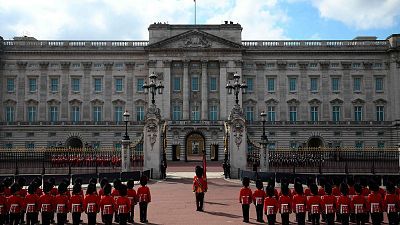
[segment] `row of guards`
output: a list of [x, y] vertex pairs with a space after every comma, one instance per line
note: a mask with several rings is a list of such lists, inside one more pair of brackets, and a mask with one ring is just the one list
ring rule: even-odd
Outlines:
[[[121, 167], [121, 155], [113, 154], [103, 154], [99, 155], [93, 154], [83, 154], [85, 153], [80, 154], [78, 153], [73, 155], [61, 153], [59, 154], [52, 154], [50, 159], [52, 167], [70, 167], [68, 166], [75, 167]], [[135, 167], [139, 167], [143, 166], [144, 155], [131, 155], [131, 166]]]

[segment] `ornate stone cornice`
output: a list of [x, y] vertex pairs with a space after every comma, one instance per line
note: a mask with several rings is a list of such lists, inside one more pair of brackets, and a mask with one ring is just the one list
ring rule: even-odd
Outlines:
[[372, 69], [373, 63], [369, 61], [365, 61], [363, 62], [364, 68], [369, 70]]
[[308, 61], [300, 61], [298, 62], [300, 70], [304, 70], [308, 69], [308, 63], [309, 65]]
[[27, 62], [25, 61], [17, 61], [17, 63], [16, 63], [19, 70], [25, 70], [27, 66]]
[[285, 70], [287, 65], [287, 62], [285, 61], [277, 61], [277, 66], [279, 70]]
[[265, 69], [265, 65], [266, 65], [265, 61], [257, 61], [255, 62], [256, 66], [256, 70], [264, 70]]
[[69, 70], [70, 68], [70, 64], [72, 63], [68, 62], [61, 62], [60, 65], [61, 65], [61, 69], [64, 70]]
[[320, 61], [319, 63], [322, 70], [328, 70], [330, 65], [330, 62], [328, 61]]
[[92, 66], [92, 62], [82, 62], [82, 64], [85, 70], [91, 70]]
[[341, 62], [343, 69], [343, 70], [347, 70], [351, 69], [352, 62], [351, 64], [351, 62], [343, 61]]
[[49, 62], [45, 61], [41, 61], [43, 62], [39, 62], [40, 69], [43, 70], [47, 70], [49, 65]]
[[112, 70], [113, 64], [115, 63], [111, 62], [104, 62], [103, 64], [106, 70]]
[[130, 70], [134, 69], [135, 65], [135, 62], [126, 62], [124, 63], [127, 70]]

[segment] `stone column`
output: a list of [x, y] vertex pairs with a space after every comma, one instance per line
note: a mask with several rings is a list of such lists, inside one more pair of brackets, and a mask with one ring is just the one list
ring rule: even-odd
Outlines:
[[227, 79], [227, 70], [226, 65], [227, 67], [227, 61], [221, 61], [219, 62], [220, 70], [219, 78], [220, 77], [219, 81], [220, 101], [220, 120], [226, 120], [228, 116], [227, 102], [228, 98], [233, 97], [227, 95], [226, 85], [228, 80]]
[[26, 72], [27, 62], [17, 62], [18, 69], [18, 73], [19, 73], [16, 80], [16, 86], [15, 90], [17, 94], [17, 101], [15, 111], [15, 121], [24, 121], [24, 115], [25, 109], [24, 111], [25, 104], [25, 100], [24, 98], [26, 94], [26, 85], [27, 79]]
[[[84, 94], [83, 97], [82, 112], [82, 120], [85, 121], [91, 121], [91, 111], [90, 92], [90, 88], [85, 88], [89, 90], [82, 90]], [[92, 66], [92, 62], [83, 62], [84, 71], [82, 80], [89, 79], [90, 81], [91, 70]], [[110, 77], [105, 76], [104, 79], [104, 83], [105, 85], [103, 94], [106, 96], [108, 92], [112, 93], [112, 78]], [[104, 115], [101, 116], [104, 118]], [[84, 93], [89, 93], [87, 94]]]
[[205, 60], [203, 61], [202, 62], [202, 72], [201, 91], [201, 102], [202, 100], [201, 107], [201, 119], [204, 120], [208, 120], [208, 114], [207, 116], [208, 108], [208, 85], [207, 66], [207, 61]]
[[230, 126], [229, 133], [229, 146], [230, 160], [231, 170], [230, 170], [232, 178], [236, 179], [240, 177], [240, 170], [246, 169], [247, 161], [247, 154], [246, 156], [247, 148], [247, 130], [244, 115], [242, 109], [239, 105], [235, 105], [230, 114], [228, 120], [229, 128]]
[[130, 152], [130, 146], [131, 140], [130, 142], [129, 136], [127, 140], [123, 139], [122, 141], [121, 158], [121, 172], [130, 172], [130, 157], [131, 159]]
[[183, 61], [184, 70], [183, 73], [183, 87], [182, 85], [183, 93], [183, 120], [189, 120], [189, 100], [190, 88], [189, 75], [188, 71], [189, 61]]
[[160, 97], [162, 100], [163, 105], [162, 109], [162, 118], [165, 118], [165, 120], [170, 120], [171, 118], [171, 103], [170, 105], [171, 99], [171, 81], [172, 83], [171, 74], [171, 61], [169, 60], [164, 60], [163, 63], [163, 82], [164, 88], [163, 93]]
[[[61, 62], [61, 70], [62, 74], [59, 81], [61, 96], [60, 110], [61, 112], [61, 119], [68, 118], [68, 114], [69, 100], [70, 77], [69, 76], [70, 66], [70, 62]], [[46, 117], [46, 112], [44, 112], [44, 117]], [[84, 110], [82, 107], [82, 112], [84, 112]], [[89, 114], [89, 108], [87, 111], [88, 111]], [[47, 120], [48, 118], [44, 119]]]
[[[105, 121], [113, 121], [114, 119], [112, 115], [113, 110], [112, 97], [115, 91], [113, 83], [116, 82], [113, 80], [113, 76], [112, 72], [113, 64], [112, 62], [107, 62], [109, 63], [104, 63], [105, 71], [104, 80], [105, 78], [105, 85], [107, 86], [111, 86], [110, 88], [106, 87], [104, 91], [104, 99], [103, 114], [104, 114], [102, 119]], [[129, 76], [125, 76], [125, 79], [123, 79], [123, 89], [126, 94], [127, 88], [127, 77]], [[85, 74], [84, 81], [85, 83], [90, 84], [90, 76], [87, 75], [89, 74]], [[91, 89], [92, 88], [88, 88], [87, 87], [89, 94]], [[90, 87], [90, 85], [86, 86]], [[90, 94], [87, 95], [90, 96]]]
[[[48, 90], [48, 70], [49, 62], [41, 62], [39, 63], [41, 72], [38, 82], [39, 82], [38, 89], [39, 94], [38, 105], [37, 111], [43, 113], [41, 112], [45, 113], [46, 111], [47, 96], [49, 91]], [[64, 117], [63, 119], [62, 117], [61, 120], [65, 121]], [[40, 121], [40, 117], [36, 118]]]

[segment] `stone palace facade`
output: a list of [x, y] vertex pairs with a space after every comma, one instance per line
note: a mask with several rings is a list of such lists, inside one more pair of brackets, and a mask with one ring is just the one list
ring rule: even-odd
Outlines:
[[165, 87], [163, 95], [156, 95], [156, 103], [165, 122], [166, 151], [168, 160], [196, 160], [205, 148], [209, 160], [222, 160], [224, 156], [225, 123], [235, 102], [235, 96], [227, 94], [226, 84], [233, 81], [233, 74], [238, 73], [248, 86], [246, 94], [239, 94], [239, 103], [243, 108], [248, 129], [248, 139], [259, 143], [262, 134], [261, 111], [266, 112], [266, 131], [270, 149], [305, 146], [314, 147], [322, 146], [363, 147], [381, 147], [395, 146], [399, 143], [400, 105], [400, 34], [394, 34], [383, 40], [363, 36], [352, 40], [284, 41], [256, 40], [241, 40], [242, 25], [227, 22], [220, 25], [175, 25], [156, 23], [149, 26], [149, 41], [134, 41], [38, 40], [28, 37], [19, 37], [12, 40], [0, 40], [0, 148], [39, 148], [56, 146], [79, 147], [87, 145], [94, 147], [120, 147], [125, 128], [122, 114], [127, 109], [131, 114], [128, 131], [134, 143], [142, 138], [145, 114], [151, 97], [145, 94], [142, 85], [147, 82], [149, 74], [154, 72]]

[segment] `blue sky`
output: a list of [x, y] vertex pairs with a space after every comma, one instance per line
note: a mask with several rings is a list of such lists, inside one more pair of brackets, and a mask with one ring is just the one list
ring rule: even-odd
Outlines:
[[[243, 40], [275, 40], [290, 39], [294, 40], [331, 39], [352, 39], [357, 36], [376, 36], [381, 40], [394, 33], [400, 33], [400, 0], [196, 0], [197, 6], [197, 24], [220, 24], [227, 20], [241, 24], [243, 28], [242, 36]], [[151, 23], [158, 22], [173, 24], [194, 24], [194, 0], [28, 0], [0, 0], [0, 35], [5, 39], [11, 39], [15, 36], [27, 35], [42, 40], [148, 40], [148, 27]]]

